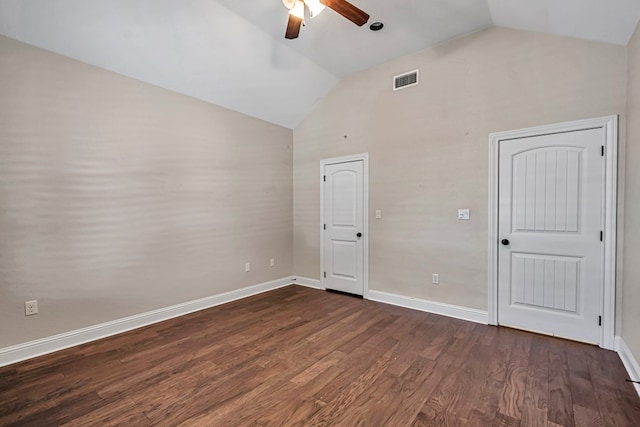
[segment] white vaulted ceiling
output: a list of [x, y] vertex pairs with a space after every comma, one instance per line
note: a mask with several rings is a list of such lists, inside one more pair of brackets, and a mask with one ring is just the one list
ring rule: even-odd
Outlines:
[[0, 34], [97, 66], [293, 129], [340, 78], [409, 53], [494, 25], [625, 45], [630, 38], [640, 17], [640, 0], [350, 0], [371, 15], [370, 22], [383, 21], [386, 27], [380, 32], [371, 32], [366, 25], [359, 28], [329, 9], [306, 24], [297, 40], [284, 40], [287, 12], [280, 0], [0, 0]]

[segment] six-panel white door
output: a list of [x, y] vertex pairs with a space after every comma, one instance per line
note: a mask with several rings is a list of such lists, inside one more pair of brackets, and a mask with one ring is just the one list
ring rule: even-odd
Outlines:
[[363, 295], [364, 272], [364, 247], [363, 243], [364, 207], [364, 164], [362, 160], [325, 165], [323, 182], [324, 188], [324, 209], [323, 251], [323, 283], [325, 288], [359, 295]]
[[590, 343], [598, 343], [600, 335], [599, 320], [602, 305], [603, 255], [602, 231], [604, 162], [601, 152], [604, 137], [602, 128], [500, 141], [499, 151], [499, 251], [498, 320], [500, 324]]

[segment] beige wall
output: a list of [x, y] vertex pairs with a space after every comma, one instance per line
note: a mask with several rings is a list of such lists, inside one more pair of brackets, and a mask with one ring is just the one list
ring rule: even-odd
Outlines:
[[640, 163], [640, 27], [636, 29], [628, 48], [628, 101], [627, 110], [628, 120], [627, 124], [626, 171], [625, 196], [624, 277], [624, 285], [622, 303], [622, 331], [621, 336], [632, 352], [636, 360], [640, 362], [640, 333], [637, 328], [640, 323], [640, 171], [639, 167]]
[[[7, 39], [0, 36], [0, 348], [30, 340], [292, 275], [292, 131]], [[23, 302], [32, 299], [39, 299], [40, 315], [24, 317]], [[252, 272], [244, 273], [244, 262], [252, 262]], [[268, 268], [269, 258], [276, 258], [277, 267]]]
[[[294, 132], [294, 271], [296, 275], [319, 278], [319, 161], [324, 158], [366, 152], [370, 154], [369, 197], [370, 251], [369, 284], [372, 289], [487, 310], [488, 133], [620, 113], [623, 127], [626, 102], [626, 48], [568, 38], [497, 28], [493, 28], [395, 60], [343, 80], [318, 106]], [[420, 68], [420, 86], [395, 92], [391, 90], [392, 75]], [[471, 221], [457, 221], [457, 208], [471, 208]], [[430, 285], [431, 273], [440, 273], [440, 286]], [[382, 209], [383, 219], [377, 221], [372, 214], [377, 209]]]

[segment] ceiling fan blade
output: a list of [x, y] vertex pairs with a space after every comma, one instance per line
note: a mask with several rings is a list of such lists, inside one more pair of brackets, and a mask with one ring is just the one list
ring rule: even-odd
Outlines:
[[286, 30], [285, 37], [287, 39], [293, 39], [298, 38], [300, 30], [302, 23], [302, 19], [289, 14], [289, 17]]
[[364, 25], [368, 20], [370, 16], [365, 12], [345, 0], [320, 0], [320, 4], [321, 3], [330, 8], [352, 22], [359, 26]]

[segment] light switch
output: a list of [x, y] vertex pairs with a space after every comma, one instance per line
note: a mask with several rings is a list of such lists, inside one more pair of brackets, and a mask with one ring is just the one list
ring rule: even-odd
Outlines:
[[458, 220], [469, 220], [470, 218], [470, 213], [469, 209], [459, 209], [458, 212]]
[[375, 213], [375, 217], [376, 219], [380, 219], [382, 218], [381, 211], [382, 210], [376, 210]]

